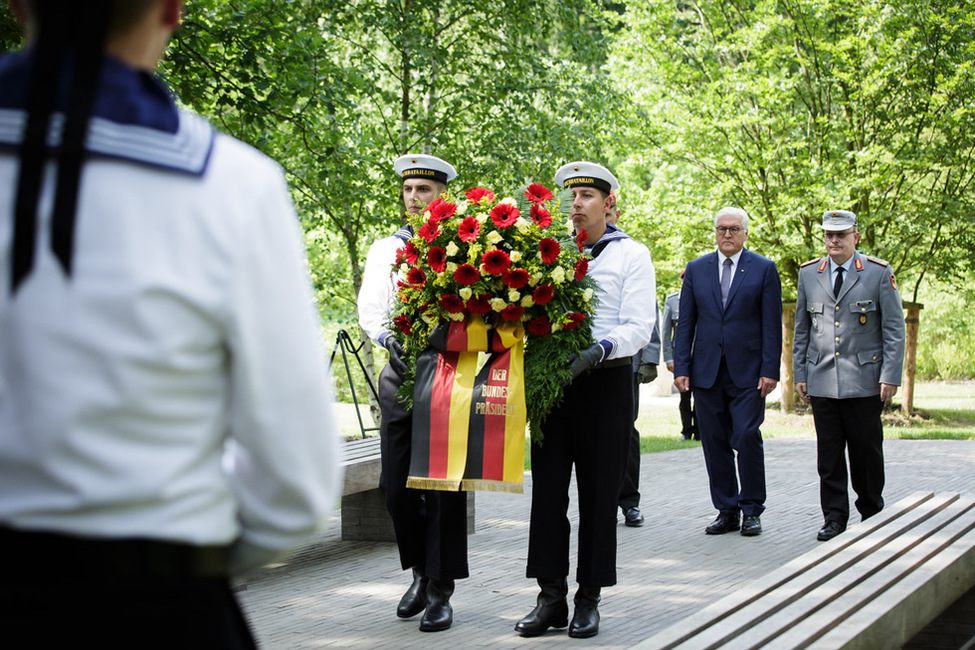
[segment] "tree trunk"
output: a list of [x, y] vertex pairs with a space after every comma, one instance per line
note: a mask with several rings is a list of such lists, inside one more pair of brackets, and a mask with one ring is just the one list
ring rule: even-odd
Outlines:
[[783, 322], [783, 348], [781, 354], [782, 363], [780, 388], [781, 388], [780, 410], [784, 413], [790, 413], [794, 410], [795, 402], [795, 396], [792, 352], [794, 336], [795, 316], [795, 302], [783, 302], [782, 318]]
[[916, 359], [919, 325], [919, 314], [924, 305], [917, 303], [903, 303], [906, 313], [906, 328], [905, 349], [902, 403], [902, 410], [905, 415], [912, 415], [914, 411], [913, 403], [914, 393], [914, 384], [916, 373]]

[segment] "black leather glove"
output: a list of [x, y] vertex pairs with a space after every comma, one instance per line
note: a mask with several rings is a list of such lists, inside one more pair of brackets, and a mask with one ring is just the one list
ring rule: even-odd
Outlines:
[[652, 382], [657, 376], [657, 364], [647, 363], [641, 363], [638, 369], [638, 375], [639, 383], [643, 384]]
[[386, 339], [386, 348], [389, 354], [389, 363], [400, 379], [404, 379], [408, 369], [407, 365], [403, 359], [405, 355], [405, 351], [399, 342], [391, 336]]
[[594, 343], [589, 347], [572, 354], [569, 358], [569, 363], [571, 367], [572, 379], [574, 380], [583, 373], [602, 361], [604, 350], [600, 344]]

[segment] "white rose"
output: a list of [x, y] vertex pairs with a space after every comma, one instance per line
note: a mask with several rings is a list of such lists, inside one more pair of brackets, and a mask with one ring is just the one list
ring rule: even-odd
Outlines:
[[445, 249], [445, 253], [447, 257], [453, 257], [459, 252], [459, 248], [454, 241], [450, 241]]
[[544, 274], [540, 272], [536, 272], [536, 273], [531, 275], [529, 284], [532, 286], [536, 286], [541, 281], [544, 276]]
[[561, 284], [565, 282], [565, 271], [561, 266], [557, 266], [551, 273], [552, 279], [555, 284]]
[[513, 304], [518, 302], [521, 298], [520, 292], [514, 289], [510, 289], [508, 293], [508, 301]]
[[519, 217], [514, 224], [519, 233], [524, 234], [528, 231], [532, 224], [533, 223], [521, 217]]
[[527, 295], [522, 298], [521, 303], [522, 308], [528, 309], [535, 305], [532, 295]]
[[448, 319], [455, 321], [463, 321], [464, 319], [464, 314], [462, 313], [448, 313], [447, 315]]
[[498, 203], [501, 204], [507, 204], [511, 205], [515, 207], [519, 207], [517, 202], [514, 198], [510, 197], [506, 197]]
[[515, 263], [519, 262], [522, 258], [522, 254], [518, 251], [512, 251], [509, 256], [512, 262]]
[[486, 241], [490, 244], [494, 245], [503, 240], [503, 238], [496, 230], [492, 230], [486, 237]]
[[464, 287], [458, 292], [460, 297], [465, 301], [469, 300], [473, 294], [473, 290], [468, 287]]
[[467, 212], [468, 208], [468, 204], [466, 201], [462, 201], [458, 206], [455, 215], [459, 216], [463, 215]]
[[587, 288], [584, 292], [583, 294], [583, 298], [585, 302], [589, 302], [592, 298], [594, 293], [592, 288]]
[[489, 301], [489, 305], [490, 305], [493, 311], [499, 312], [503, 310], [507, 305], [506, 301], [500, 298], [494, 298]]
[[452, 277], [454, 273], [455, 273], [459, 266], [457, 263], [452, 262], [448, 262], [446, 266], [446, 273]]

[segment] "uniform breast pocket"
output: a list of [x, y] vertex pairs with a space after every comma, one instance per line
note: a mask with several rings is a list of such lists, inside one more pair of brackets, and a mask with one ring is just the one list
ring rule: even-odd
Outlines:
[[853, 302], [849, 305], [849, 309], [853, 323], [852, 329], [854, 334], [864, 334], [868, 333], [872, 334], [877, 331], [879, 322], [878, 318], [877, 305], [873, 300], [861, 300]]
[[817, 332], [821, 331], [823, 324], [823, 315], [824, 303], [808, 303], [806, 310], [809, 315], [812, 329]]

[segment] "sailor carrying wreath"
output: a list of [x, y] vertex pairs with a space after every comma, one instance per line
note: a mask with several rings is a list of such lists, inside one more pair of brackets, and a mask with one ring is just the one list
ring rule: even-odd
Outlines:
[[564, 213], [570, 203], [540, 184], [531, 184], [516, 197], [496, 201], [493, 191], [480, 187], [469, 189], [460, 200], [447, 192], [430, 203], [421, 214], [407, 217], [414, 236], [397, 252], [398, 300], [390, 328], [406, 350], [408, 370], [399, 396], [413, 407], [414, 428], [409, 486], [422, 489], [522, 491], [526, 425], [530, 424], [533, 440], [541, 438], [539, 424], [562, 397], [562, 386], [572, 380], [566, 354], [591, 344], [591, 318], [595, 307], [593, 280], [586, 275], [589, 259], [583, 252], [584, 232], [573, 238]]

